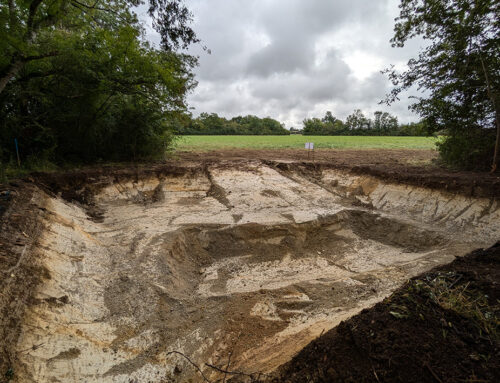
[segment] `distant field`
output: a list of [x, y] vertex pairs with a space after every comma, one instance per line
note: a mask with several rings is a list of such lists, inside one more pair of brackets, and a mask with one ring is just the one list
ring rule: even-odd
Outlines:
[[306, 142], [313, 142], [317, 149], [335, 148], [338, 149], [374, 149], [378, 148], [382, 149], [431, 149], [435, 148], [436, 138], [430, 137], [370, 136], [311, 136], [292, 135], [288, 136], [181, 136], [177, 142], [177, 150], [198, 151], [236, 148], [259, 149], [270, 149], [303, 148]]

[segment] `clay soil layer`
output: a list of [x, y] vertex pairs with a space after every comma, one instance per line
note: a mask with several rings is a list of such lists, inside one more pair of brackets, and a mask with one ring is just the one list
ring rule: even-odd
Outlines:
[[[0, 311], [1, 317], [0, 377], [11, 382], [147, 382], [222, 381], [232, 377], [220, 370], [273, 374], [321, 334], [390, 296], [408, 280], [478, 248], [492, 246], [500, 237], [499, 177], [467, 172], [451, 172], [431, 165], [433, 151], [317, 151], [314, 161], [305, 159], [303, 151], [229, 151], [210, 153], [178, 153], [166, 163], [92, 168], [66, 173], [40, 174], [1, 187]], [[439, 368], [430, 363], [430, 371], [441, 374]]]

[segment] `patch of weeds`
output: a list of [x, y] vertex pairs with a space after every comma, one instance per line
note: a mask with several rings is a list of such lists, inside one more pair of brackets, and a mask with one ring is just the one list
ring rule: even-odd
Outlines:
[[5, 183], [11, 180], [22, 177], [26, 176], [33, 172], [51, 172], [55, 171], [59, 169], [59, 167], [53, 163], [45, 159], [39, 159], [34, 157], [30, 157], [19, 167], [17, 163], [13, 161], [6, 163], [0, 163], [0, 183]]
[[406, 319], [410, 317], [410, 311], [406, 306], [402, 305], [391, 304], [389, 314], [398, 319]]
[[[491, 342], [495, 342], [499, 340], [499, 324], [500, 302], [490, 303], [488, 296], [479, 290], [469, 281], [464, 281], [462, 275], [452, 272], [448, 272], [435, 275], [429, 275], [422, 279], [416, 280], [410, 285], [410, 289], [426, 296], [434, 303], [445, 309], [453, 311], [468, 319], [473, 326], [477, 328], [480, 337], [487, 337]], [[446, 337], [446, 329], [443, 329], [443, 336]], [[447, 325], [451, 327], [450, 323], [442, 323]]]

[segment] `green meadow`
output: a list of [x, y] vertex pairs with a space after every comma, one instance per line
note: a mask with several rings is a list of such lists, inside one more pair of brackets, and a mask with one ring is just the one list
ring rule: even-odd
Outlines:
[[176, 149], [187, 151], [203, 151], [225, 149], [291, 149], [304, 148], [305, 142], [313, 142], [315, 149], [435, 149], [436, 137], [415, 137], [393, 136], [304, 136], [300, 135], [278, 136], [197, 136], [180, 136], [176, 143]]

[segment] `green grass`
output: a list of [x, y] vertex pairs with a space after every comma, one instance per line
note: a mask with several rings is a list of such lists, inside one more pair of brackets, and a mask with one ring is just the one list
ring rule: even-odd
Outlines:
[[[306, 142], [313, 142], [316, 149], [327, 149], [331, 148], [338, 149], [434, 149], [437, 139], [432, 137], [360, 136], [311, 136], [291, 135], [289, 136], [180, 136], [175, 143], [177, 150], [192, 151], [204, 151], [226, 149], [303, 149]], [[62, 168], [47, 161], [33, 160], [24, 162], [20, 169], [15, 162], [0, 164], [0, 183], [29, 174], [34, 171], [42, 171], [46, 172], [55, 171]]]
[[5, 183], [12, 179], [23, 177], [33, 172], [51, 172], [59, 170], [59, 167], [52, 163], [46, 160], [35, 160], [33, 158], [28, 161], [23, 162], [21, 167], [18, 166], [16, 162], [12, 161], [8, 163], [4, 163], [0, 162], [0, 184]]
[[194, 151], [201, 151], [238, 148], [243, 149], [271, 149], [304, 148], [305, 142], [313, 142], [315, 145], [315, 149], [326, 149], [330, 148], [341, 149], [435, 149], [436, 138], [432, 137], [366, 136], [311, 136], [292, 135], [288, 136], [181, 136], [176, 143], [177, 150]]

